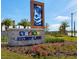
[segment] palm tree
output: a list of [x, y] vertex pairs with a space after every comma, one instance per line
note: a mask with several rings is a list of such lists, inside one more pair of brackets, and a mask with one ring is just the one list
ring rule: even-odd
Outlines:
[[59, 28], [60, 32], [66, 35], [67, 34], [66, 29], [68, 27], [69, 27], [68, 23], [65, 21], [63, 21], [60, 26]]
[[22, 19], [21, 22], [18, 23], [18, 25], [20, 25], [24, 27], [25, 28], [27, 27], [25, 26], [30, 26], [31, 24], [28, 20], [24, 19]]
[[9, 27], [9, 26], [13, 25], [13, 21], [9, 18], [5, 18], [7, 19], [3, 19], [2, 24], [3, 24], [7, 27], [4, 28], [7, 30]]
[[59, 28], [60, 33], [63, 33], [62, 26], [61, 24]]
[[13, 27], [14, 29], [16, 25], [15, 24], [15, 20], [13, 20]]
[[19, 25], [19, 29], [21, 24], [20, 22], [16, 25]]

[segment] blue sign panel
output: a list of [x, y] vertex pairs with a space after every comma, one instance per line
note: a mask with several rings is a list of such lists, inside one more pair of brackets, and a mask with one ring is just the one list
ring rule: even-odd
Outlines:
[[25, 32], [24, 31], [20, 31], [19, 34], [21, 36], [25, 36]]
[[17, 37], [17, 41], [21, 41], [30, 40], [34, 39], [32, 40], [38, 40], [43, 38], [40, 36], [32, 36], [30, 37]]
[[37, 26], [42, 26], [42, 21], [41, 16], [42, 10], [41, 6], [39, 6], [35, 4], [34, 5], [34, 25]]

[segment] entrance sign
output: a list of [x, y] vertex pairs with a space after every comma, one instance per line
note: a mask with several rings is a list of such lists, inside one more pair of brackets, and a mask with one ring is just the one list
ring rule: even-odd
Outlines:
[[11, 31], [11, 28], [8, 32], [9, 40], [8, 44], [11, 46], [17, 46], [22, 45], [26, 45], [39, 44], [44, 42], [44, 3], [39, 2], [32, 0], [31, 0], [30, 5], [31, 19], [31, 29], [26, 28], [28, 29], [12, 29]]
[[[20, 46], [24, 45], [28, 45], [37, 44], [43, 43], [44, 35], [43, 37], [44, 33], [42, 30], [37, 29], [38, 31], [40, 31], [40, 32], [39, 36], [37, 33], [37, 35], [35, 34], [36, 35], [29, 35], [30, 34], [30, 30], [32, 34], [34, 34], [34, 30], [35, 32], [36, 29], [11, 29], [8, 31], [9, 40], [8, 44], [11, 46], [17, 46], [22, 45]], [[28, 36], [27, 34], [28, 33]]]

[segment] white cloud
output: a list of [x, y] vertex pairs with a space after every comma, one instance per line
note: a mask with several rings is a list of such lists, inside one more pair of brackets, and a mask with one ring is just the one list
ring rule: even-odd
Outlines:
[[49, 31], [58, 31], [60, 26], [60, 24], [50, 24], [49, 27]]
[[[49, 31], [58, 31], [61, 24], [50, 24], [48, 28], [49, 28]], [[66, 28], [66, 30], [70, 31], [71, 29], [70, 25], [69, 27]]]
[[55, 19], [59, 21], [63, 21], [68, 20], [71, 18], [67, 16], [57, 16]]
[[71, 27], [67, 27], [66, 30], [70, 31], [71, 29]]

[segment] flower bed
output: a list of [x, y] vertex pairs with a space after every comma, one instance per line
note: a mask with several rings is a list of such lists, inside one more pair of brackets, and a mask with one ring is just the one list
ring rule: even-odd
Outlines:
[[9, 47], [5, 48], [8, 49], [10, 51], [21, 54], [35, 56], [56, 56], [63, 55], [72, 56], [76, 56], [76, 52], [77, 48], [76, 49], [76, 44], [72, 44], [74, 43], [72, 41], [71, 44], [67, 42], [63, 43], [49, 43], [37, 45], [30, 46], [26, 47], [28, 46], [20, 47]]

